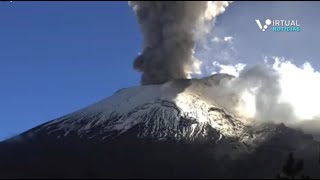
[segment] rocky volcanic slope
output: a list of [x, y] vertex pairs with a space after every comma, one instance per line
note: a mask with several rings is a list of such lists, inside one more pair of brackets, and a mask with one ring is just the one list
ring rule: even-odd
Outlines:
[[[225, 74], [218, 74], [204, 79], [178, 80], [159, 85], [153, 85], [129, 88], [118, 91], [114, 95], [88, 107], [34, 128], [17, 136], [0, 143], [0, 178], [163, 178], [274, 178], [277, 173], [281, 171], [282, 166], [290, 151], [297, 157], [303, 158], [305, 163], [305, 169], [304, 173], [312, 177], [320, 177], [318, 161], [319, 146], [310, 135], [307, 135], [300, 131], [288, 128], [282, 124], [270, 124], [250, 125], [247, 120], [235, 116], [223, 107], [223, 102], [217, 102], [210, 94], [215, 87], [222, 81], [228, 80], [233, 77]], [[236, 101], [232, 95], [221, 98], [228, 102]]]

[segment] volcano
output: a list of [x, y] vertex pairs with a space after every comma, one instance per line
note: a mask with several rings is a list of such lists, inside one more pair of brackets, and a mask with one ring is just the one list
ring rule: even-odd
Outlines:
[[234, 77], [227, 74], [216, 74], [209, 77], [200, 79], [183, 79], [170, 81], [163, 84], [141, 86], [122, 89], [111, 96], [101, 101], [75, 112], [43, 124], [0, 143], [0, 178], [275, 178], [277, 173], [281, 172], [284, 163], [289, 153], [293, 152], [296, 157], [303, 159], [304, 163], [304, 173], [312, 177], [320, 177], [318, 160], [319, 146], [312, 136], [295, 129], [289, 128], [283, 124], [267, 123], [254, 123], [252, 119], [247, 119], [237, 115], [225, 108], [224, 103], [232, 103], [238, 100], [232, 93], [218, 99], [212, 98], [211, 91], [224, 81], [228, 81]]

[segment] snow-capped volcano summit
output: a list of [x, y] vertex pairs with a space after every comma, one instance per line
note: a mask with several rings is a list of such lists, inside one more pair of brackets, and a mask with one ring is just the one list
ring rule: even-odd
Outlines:
[[[254, 125], [246, 119], [225, 108], [226, 103], [234, 103], [239, 100], [232, 94], [223, 93], [223, 97], [212, 95], [218, 85], [234, 77], [226, 74], [217, 74], [206, 78], [188, 80], [184, 79], [171, 81], [164, 84], [134, 87], [120, 90], [112, 96], [78, 111], [41, 125], [8, 140], [0, 144], [0, 177], [129, 177], [133, 178], [164, 177], [273, 177], [281, 168], [284, 159], [289, 152], [296, 152], [296, 155], [306, 159], [307, 172], [311, 175], [318, 175], [314, 168], [319, 149], [312, 137], [296, 130], [290, 129], [281, 124], [266, 124]], [[254, 167], [260, 169], [250, 172], [243, 171]]]
[[[173, 81], [160, 85], [152, 85], [123, 89], [117, 92], [112, 96], [90, 106], [40, 126], [25, 134], [15, 138], [36, 138], [36, 133], [44, 132], [49, 135], [56, 135], [56, 139], [62, 139], [70, 135], [77, 135], [81, 138], [91, 139], [97, 137], [103, 140], [114, 138], [134, 128], [140, 126], [136, 136], [140, 138], [147, 137], [156, 140], [163, 140], [167, 138], [173, 138], [177, 140], [184, 139], [193, 140], [196, 138], [208, 138], [209, 127], [217, 132], [220, 139], [224, 136], [239, 136], [244, 126], [242, 122], [214, 101], [208, 93], [211, 87], [217, 85], [222, 81], [230, 79], [232, 76], [225, 74], [218, 74], [205, 79], [195, 80], [179, 80]], [[225, 96], [226, 101], [232, 101], [231, 96], [228, 100]]]
[[[59, 130], [64, 132], [65, 135], [76, 130], [78, 135], [93, 134], [90, 138], [94, 138], [94, 134], [91, 130], [98, 127], [101, 130], [99, 135], [104, 135], [103, 139], [107, 139], [110, 134], [119, 135], [138, 125], [143, 124], [138, 134], [139, 138], [144, 136], [159, 139], [171, 137], [176, 139], [187, 138], [192, 139], [199, 136], [206, 137], [207, 130], [204, 129], [207, 125], [217, 130], [222, 131], [227, 135], [228, 131], [223, 125], [232, 123], [241, 125], [232, 115], [217, 106], [216, 102], [207, 98], [205, 92], [211, 86], [205, 85], [201, 80], [179, 80], [160, 85], [151, 85], [120, 90], [111, 97], [101, 101], [84, 109], [44, 125], [39, 130], [45, 129], [49, 134]], [[211, 78], [214, 84], [225, 78], [231, 77], [227, 75], [217, 75]], [[236, 132], [229, 132], [229, 135], [234, 134]], [[73, 119], [78, 116], [77, 120]]]

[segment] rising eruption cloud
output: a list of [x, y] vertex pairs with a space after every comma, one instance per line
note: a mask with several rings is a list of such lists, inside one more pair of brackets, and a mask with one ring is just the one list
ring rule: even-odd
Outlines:
[[[190, 78], [192, 74], [201, 73], [200, 63], [207, 68], [212, 68], [211, 73], [228, 73], [234, 75], [235, 78], [220, 85], [216, 90], [212, 90], [212, 97], [225, 108], [235, 114], [249, 119], [253, 119], [257, 122], [270, 122], [283, 123], [297, 128], [301, 128], [314, 134], [318, 134], [320, 127], [320, 72], [314, 70], [310, 63], [306, 63], [301, 67], [294, 64], [289, 60], [279, 57], [275, 57], [263, 59], [262, 63], [255, 65], [244, 62], [232, 61], [228, 63], [214, 59], [203, 59], [199, 60], [194, 56], [195, 50], [195, 43], [212, 32], [212, 24], [218, 16], [224, 12], [232, 1], [202, 1], [198, 2], [194, 1], [164, 2], [156, 1], [133, 1], [128, 3], [133, 9], [137, 16], [144, 39], [143, 48], [143, 52], [134, 60], [134, 68], [142, 73], [141, 85], [154, 84], [160, 84], [172, 80]], [[237, 103], [231, 103], [226, 101], [223, 97], [231, 95], [236, 95], [238, 99]], [[222, 40], [218, 38], [213, 39], [214, 43], [229, 42], [234, 38], [226, 37]], [[215, 54], [209, 50], [209, 55], [215, 58]], [[208, 71], [206, 71], [202, 76], [209, 76]], [[274, 61], [270, 63], [270, 59]]]
[[143, 36], [144, 40], [142, 53], [134, 60], [134, 68], [142, 73], [141, 83], [142, 85], [163, 83], [172, 80], [189, 78], [191, 73], [193, 73], [197, 71], [199, 61], [194, 57], [195, 41], [208, 32], [210, 22], [213, 22], [217, 16], [224, 12], [230, 3], [229, 1], [158, 1], [130, 1], [129, 4], [133, 9], [137, 16]]

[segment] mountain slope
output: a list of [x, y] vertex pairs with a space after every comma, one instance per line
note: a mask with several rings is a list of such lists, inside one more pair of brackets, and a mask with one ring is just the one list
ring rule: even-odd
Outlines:
[[183, 178], [235, 177], [242, 178], [265, 177], [274, 177], [281, 169], [282, 164], [288, 153], [292, 151], [299, 157], [303, 157], [306, 161], [306, 170], [309, 175], [320, 177], [317, 168], [317, 157], [319, 150], [317, 142], [313, 141], [312, 137], [299, 131], [288, 128], [282, 124], [255, 124], [228, 111], [224, 107], [224, 103], [231, 103], [237, 100], [231, 93], [217, 99], [212, 98], [212, 93], [220, 82], [230, 80], [232, 76], [225, 74], [218, 74], [204, 79], [182, 80], [171, 81], [162, 85], [153, 85], [123, 89], [117, 92], [112, 96], [88, 107], [44, 124], [5, 141], [0, 144], [0, 177], [30, 177], [38, 178], [42, 177], [71, 178], [105, 178], [114, 177], [147, 178], [170, 177]]

